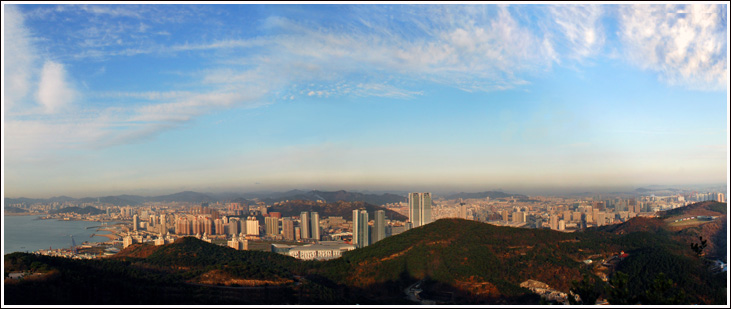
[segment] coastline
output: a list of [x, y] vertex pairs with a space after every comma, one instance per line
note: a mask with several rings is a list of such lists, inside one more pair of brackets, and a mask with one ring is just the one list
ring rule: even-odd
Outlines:
[[48, 215], [48, 213], [28, 213], [30, 212], [22, 213], [12, 213], [4, 212], [3, 215], [6, 216], [37, 216]]
[[115, 233], [116, 231], [109, 229], [100, 229], [97, 231], [106, 231], [110, 233], [108, 234], [95, 234], [95, 236], [100, 236], [107, 237], [109, 240], [110, 241], [116, 240], [119, 236]]

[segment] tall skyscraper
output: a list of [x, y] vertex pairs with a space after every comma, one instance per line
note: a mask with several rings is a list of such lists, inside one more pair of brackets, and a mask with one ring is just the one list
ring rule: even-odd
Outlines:
[[385, 238], [386, 233], [385, 224], [385, 210], [379, 210], [375, 212], [374, 225], [374, 232], [371, 236], [371, 244], [379, 241]]
[[265, 217], [265, 224], [266, 234], [269, 236], [274, 236], [279, 234], [279, 220], [277, 217], [273, 217], [269, 216], [270, 217]]
[[166, 216], [164, 213], [160, 215], [160, 225], [159, 227], [160, 233], [164, 235], [168, 233]]
[[311, 217], [311, 238], [318, 241], [320, 240], [320, 231], [319, 218], [319, 214], [316, 212], [312, 212], [310, 213]]
[[134, 231], [138, 231], [139, 223], [139, 217], [136, 213], [133, 217], [133, 229]]
[[431, 193], [411, 193], [408, 195], [409, 203], [409, 219], [412, 223], [412, 227], [415, 228], [427, 224], [431, 223], [431, 210], [432, 202]]
[[369, 241], [369, 237], [368, 214], [366, 210], [353, 210], [353, 239], [352, 243], [358, 248], [361, 248], [367, 246]]
[[310, 229], [309, 227], [310, 223], [309, 216], [309, 212], [301, 212], [300, 219], [300, 224], [301, 238], [304, 239], [309, 239], [310, 237], [310, 232], [309, 234]]

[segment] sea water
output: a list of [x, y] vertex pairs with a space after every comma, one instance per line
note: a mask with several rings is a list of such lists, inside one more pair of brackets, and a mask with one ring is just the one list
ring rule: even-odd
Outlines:
[[92, 234], [110, 234], [106, 231], [97, 231], [97, 228], [86, 228], [89, 227], [101, 226], [103, 223], [96, 221], [69, 221], [52, 219], [42, 220], [37, 215], [32, 216], [3, 216], [3, 234], [2, 232], [4, 254], [15, 252], [31, 252], [42, 249], [70, 248], [72, 244], [71, 234], [73, 235], [76, 245], [81, 245], [83, 241], [94, 242], [101, 242], [108, 241], [108, 237], [98, 236], [91, 237]]

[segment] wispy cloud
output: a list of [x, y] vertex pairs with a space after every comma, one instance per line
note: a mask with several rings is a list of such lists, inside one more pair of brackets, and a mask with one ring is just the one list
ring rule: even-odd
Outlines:
[[550, 6], [549, 9], [553, 21], [557, 26], [558, 32], [562, 38], [557, 40], [566, 45], [569, 57], [580, 60], [595, 54], [601, 49], [605, 40], [605, 31], [600, 23], [604, 7], [600, 5], [592, 4], [579, 5], [577, 4], [562, 5]]
[[634, 63], [644, 69], [660, 73], [661, 79], [672, 85], [679, 85], [697, 89], [724, 89], [728, 86], [727, 37], [727, 6], [698, 4], [681, 5], [669, 4], [667, 5], [644, 5], [622, 6], [620, 10], [620, 37], [625, 45], [625, 53]]
[[30, 33], [24, 25], [24, 18], [15, 5], [7, 5], [2, 8], [4, 8], [4, 23], [3, 28], [4, 40], [3, 44], [4, 52], [4, 81], [5, 87], [4, 96], [4, 100], [7, 110], [11, 109], [27, 96], [32, 88], [32, 71], [33, 65], [36, 60], [36, 54], [31, 43], [31, 38]]

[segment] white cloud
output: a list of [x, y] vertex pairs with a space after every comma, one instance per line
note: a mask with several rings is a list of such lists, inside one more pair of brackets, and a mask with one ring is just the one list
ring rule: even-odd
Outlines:
[[728, 33], [725, 26], [727, 18], [726, 6], [711, 4], [707, 5], [701, 4], [679, 5], [669, 4], [667, 5], [645, 5], [623, 6], [620, 12], [620, 37], [625, 45], [624, 52], [633, 63], [644, 69], [658, 72], [662, 80], [672, 85], [680, 85], [695, 89], [725, 89], [728, 85], [727, 39]]
[[31, 35], [28, 29], [24, 27], [24, 18], [15, 5], [4, 5], [4, 23], [3, 28], [4, 40], [3, 44], [4, 52], [3, 66], [4, 74], [4, 84], [5, 88], [4, 97], [4, 103], [8, 111], [23, 100], [30, 91], [32, 87], [32, 78], [33, 64], [37, 57], [31, 43]]
[[37, 93], [37, 101], [43, 106], [46, 113], [52, 113], [57, 112], [70, 104], [74, 98], [75, 94], [74, 90], [70, 88], [66, 80], [66, 73], [62, 64], [51, 61], [46, 61], [41, 72], [40, 80]]

